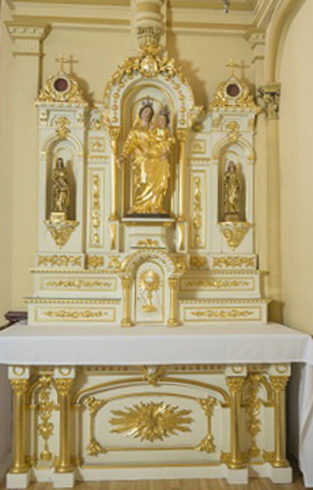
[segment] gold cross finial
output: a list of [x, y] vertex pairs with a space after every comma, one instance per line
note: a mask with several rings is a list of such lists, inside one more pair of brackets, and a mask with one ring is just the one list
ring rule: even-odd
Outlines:
[[60, 72], [64, 72], [64, 64], [69, 63], [70, 63], [70, 59], [66, 58], [65, 57], [63, 54], [61, 54], [58, 56], [60, 57], [55, 60], [55, 61], [60, 63]]
[[227, 62], [226, 67], [231, 68], [231, 76], [234, 76], [235, 74], [235, 68], [239, 68], [240, 66], [238, 64], [237, 65], [233, 59], [230, 59], [228, 63]]

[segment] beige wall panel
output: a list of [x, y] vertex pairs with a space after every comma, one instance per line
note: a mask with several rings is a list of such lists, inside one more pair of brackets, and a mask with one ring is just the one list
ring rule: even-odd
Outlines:
[[313, 100], [311, 95], [313, 75], [313, 32], [312, 28], [313, 10], [313, 4], [311, 0], [306, 0], [292, 22], [283, 47], [279, 78], [282, 83], [282, 91], [280, 129], [281, 212], [282, 246], [282, 295], [285, 306], [284, 313], [284, 322], [291, 326], [313, 333], [312, 300], [313, 257], [312, 249], [313, 237], [313, 201], [312, 197], [313, 171], [312, 126]]
[[[12, 190], [13, 168], [13, 158], [12, 151], [13, 143], [12, 139], [13, 119], [13, 95], [14, 91], [13, 80], [13, 66], [12, 43], [8, 31], [2, 28], [1, 37], [1, 47], [0, 51], [1, 63], [1, 77], [0, 96], [1, 118], [0, 159], [0, 183], [1, 187], [0, 198], [0, 275], [1, 279], [0, 284], [0, 324], [4, 324], [3, 315], [11, 306], [11, 271], [12, 249], [12, 212], [13, 194]], [[8, 8], [4, 1], [1, 6], [1, 16], [4, 18], [10, 18]]]
[[[252, 51], [248, 43], [244, 40], [243, 36], [226, 34], [200, 33], [175, 33], [170, 31], [168, 34], [168, 51], [170, 56], [175, 58], [178, 66], [181, 66], [185, 74], [190, 80], [191, 85], [194, 91], [197, 104], [207, 106], [212, 100], [216, 89], [219, 83], [227, 79], [230, 74], [230, 69], [225, 66], [231, 57], [238, 63], [244, 61], [246, 65], [251, 65]], [[244, 78], [251, 82], [254, 78], [253, 72], [251, 68], [247, 68], [244, 72]], [[242, 75], [242, 70], [238, 69], [237, 73], [238, 77]]]

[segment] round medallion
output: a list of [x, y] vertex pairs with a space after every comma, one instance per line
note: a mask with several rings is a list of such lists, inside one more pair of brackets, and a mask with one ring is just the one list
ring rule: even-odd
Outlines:
[[228, 85], [226, 89], [227, 94], [231, 97], [237, 97], [240, 93], [240, 87], [236, 84], [232, 83]]
[[54, 87], [57, 92], [65, 92], [68, 88], [68, 82], [66, 79], [62, 78], [57, 78], [54, 83]]

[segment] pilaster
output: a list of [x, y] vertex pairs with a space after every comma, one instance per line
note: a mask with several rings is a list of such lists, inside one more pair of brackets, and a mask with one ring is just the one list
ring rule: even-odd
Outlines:
[[[41, 82], [41, 69], [43, 50], [43, 43], [50, 31], [50, 25], [41, 23], [23, 24], [10, 21], [6, 23], [8, 31], [13, 41], [14, 67], [14, 82], [11, 87], [14, 97], [10, 119], [15, 122], [12, 128], [12, 159], [14, 163], [13, 170], [14, 192], [19, 195], [19, 199], [13, 201], [12, 220], [12, 253], [17, 259], [13, 261], [12, 277], [18, 277], [19, 271], [23, 269], [25, 263], [32, 263], [32, 254], [24, 256], [30, 248], [19, 247], [27, 235], [35, 250], [36, 244], [36, 213], [25, 214], [24, 202], [29, 202], [29, 209], [37, 210], [37, 183], [35, 178], [29, 178], [37, 175], [37, 113], [34, 104]], [[32, 163], [25, 166], [25, 155], [27, 151], [27, 161]], [[20, 226], [22, 216], [23, 226]]]

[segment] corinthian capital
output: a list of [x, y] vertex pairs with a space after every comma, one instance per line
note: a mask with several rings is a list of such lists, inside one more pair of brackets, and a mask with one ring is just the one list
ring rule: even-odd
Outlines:
[[258, 94], [260, 98], [261, 104], [265, 110], [266, 116], [270, 119], [277, 119], [279, 116], [280, 101], [281, 89], [281, 84], [277, 83], [271, 83], [258, 88]]

